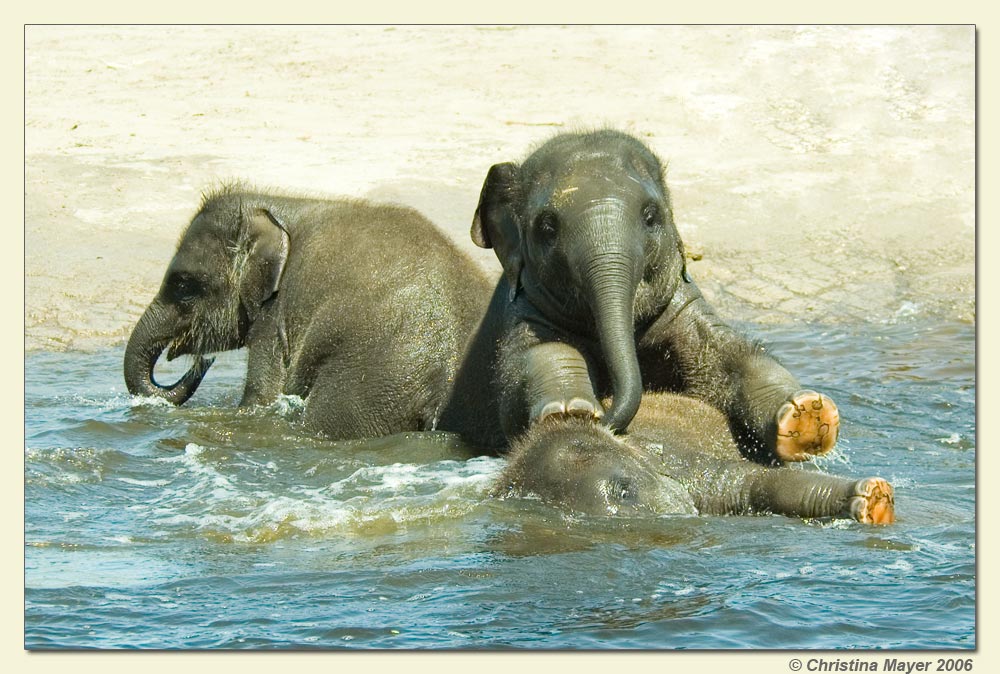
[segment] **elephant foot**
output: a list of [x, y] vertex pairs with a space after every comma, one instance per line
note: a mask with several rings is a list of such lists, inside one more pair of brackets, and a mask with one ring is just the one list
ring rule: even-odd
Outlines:
[[862, 523], [871, 524], [891, 524], [895, 521], [894, 508], [894, 491], [891, 485], [885, 480], [881, 478], [868, 478], [857, 481], [854, 486], [855, 495], [850, 498], [849, 504], [850, 512], [853, 518]]
[[839, 432], [839, 410], [831, 399], [813, 391], [804, 390], [798, 392], [782, 405], [776, 416], [777, 424], [776, 454], [782, 460], [788, 462], [802, 461], [827, 453], [835, 446]]
[[580, 418], [597, 421], [603, 417], [603, 410], [599, 403], [581, 398], [573, 398], [568, 401], [556, 400], [541, 404], [532, 413], [532, 422], [536, 423], [551, 418], [559, 419], [568, 418]]

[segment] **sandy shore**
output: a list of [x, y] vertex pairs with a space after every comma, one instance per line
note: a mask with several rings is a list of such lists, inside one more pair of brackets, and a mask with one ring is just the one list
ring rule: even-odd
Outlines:
[[26, 31], [25, 223], [26, 349], [85, 349], [121, 344], [157, 287], [179, 234], [196, 207], [202, 190], [231, 178], [310, 193], [357, 196], [402, 202], [421, 209], [485, 266], [498, 269], [491, 253], [474, 248], [467, 234], [481, 184], [491, 163], [520, 159], [531, 146], [558, 131], [609, 125], [639, 134], [668, 164], [677, 220], [690, 249], [703, 257], [690, 270], [707, 294], [732, 319], [762, 321], [900, 320], [915, 315], [971, 321], [975, 318], [974, 34], [971, 27], [256, 27], [28, 27]]

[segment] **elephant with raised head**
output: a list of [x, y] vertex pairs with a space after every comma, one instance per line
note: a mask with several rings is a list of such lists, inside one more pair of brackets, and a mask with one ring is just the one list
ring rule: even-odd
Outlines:
[[[688, 272], [661, 163], [648, 147], [632, 136], [612, 130], [559, 134], [539, 147], [522, 164], [504, 163], [491, 166], [483, 185], [471, 232], [476, 245], [494, 249], [504, 269], [491, 306], [494, 316], [487, 326], [497, 343], [494, 382], [504, 437], [514, 438], [532, 424], [552, 415], [602, 419], [614, 431], [625, 432], [638, 407], [644, 390], [667, 390], [691, 395], [722, 411], [745, 454], [763, 463], [799, 461], [831, 450], [840, 429], [837, 407], [830, 398], [805, 388], [760, 345], [728, 326], [707, 303]], [[612, 401], [606, 412], [599, 399], [611, 394]]]
[[[268, 404], [284, 393], [305, 399], [304, 424], [335, 439], [374, 437], [397, 432], [435, 428], [446, 403], [465, 343], [483, 315], [492, 284], [432, 223], [411, 208], [362, 201], [305, 198], [233, 185], [209, 193], [184, 233], [157, 294], [131, 333], [124, 357], [124, 378], [131, 394], [161, 397], [179, 405], [192, 396], [211, 364], [210, 353], [248, 347], [248, 365], [241, 406]], [[153, 377], [154, 366], [165, 349], [168, 360], [187, 353], [195, 356], [193, 367], [174, 385], [160, 386]]]
[[502, 497], [535, 495], [552, 504], [595, 515], [621, 515], [687, 513], [711, 515], [778, 514], [805, 518], [844, 517], [871, 524], [890, 524], [895, 520], [894, 493], [890, 484], [881, 478], [849, 479], [814, 471], [788, 467], [764, 467], [743, 457], [731, 435], [723, 413], [696, 399], [671, 393], [646, 393], [626, 436], [618, 436], [592, 421], [555, 415], [537, 423], [515, 441], [508, 455], [508, 463], [495, 486], [494, 495]]

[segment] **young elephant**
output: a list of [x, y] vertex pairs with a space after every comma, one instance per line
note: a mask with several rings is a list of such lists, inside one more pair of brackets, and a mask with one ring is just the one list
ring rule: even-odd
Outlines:
[[[760, 346], [728, 327], [707, 303], [686, 270], [683, 245], [673, 220], [671, 201], [660, 162], [644, 144], [625, 133], [605, 131], [560, 134], [539, 147], [520, 165], [505, 163], [492, 166], [484, 183], [472, 228], [472, 239], [481, 247], [494, 248], [504, 270], [491, 311], [499, 312], [498, 395], [505, 436], [511, 439], [537, 421], [554, 414], [598, 418], [615, 431], [625, 431], [638, 408], [643, 390], [668, 390], [693, 395], [725, 413], [732, 431], [747, 454], [764, 463], [801, 460], [829, 451], [838, 439], [839, 415], [831, 399], [804, 388]], [[613, 393], [613, 401], [605, 414], [598, 398]]]
[[592, 514], [691, 513], [718, 515], [772, 513], [796, 517], [851, 517], [863, 523], [888, 524], [895, 520], [893, 487], [880, 477], [855, 480], [786, 467], [764, 467], [742, 457], [729, 432], [727, 421], [719, 411], [694, 398], [668, 393], [646, 393], [628, 435], [621, 439], [592, 421], [556, 416], [536, 424], [515, 442], [508, 456], [508, 464], [493, 492], [497, 496], [536, 494], [545, 500]]
[[[129, 392], [160, 397], [181, 405], [193, 394], [212, 361], [203, 357], [208, 353], [248, 347], [248, 368], [241, 406], [267, 404], [283, 393], [305, 398], [304, 424], [335, 439], [379, 436], [404, 431], [434, 428], [449, 393], [463, 346], [485, 310], [492, 284], [435, 226], [411, 208], [352, 200], [324, 200], [286, 196], [236, 185], [208, 194], [182, 237], [158, 293], [133, 330], [124, 357], [124, 375]], [[166, 348], [168, 360], [183, 354], [195, 354], [195, 365], [174, 386], [160, 386], [153, 380], [153, 367]]]

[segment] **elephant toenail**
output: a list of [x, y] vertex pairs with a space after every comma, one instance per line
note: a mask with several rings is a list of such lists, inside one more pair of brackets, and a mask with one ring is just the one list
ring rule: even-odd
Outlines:
[[560, 401], [553, 401], [546, 404], [541, 410], [538, 415], [538, 420], [542, 420], [552, 416], [561, 415], [565, 414], [566, 410], [564, 404]]

